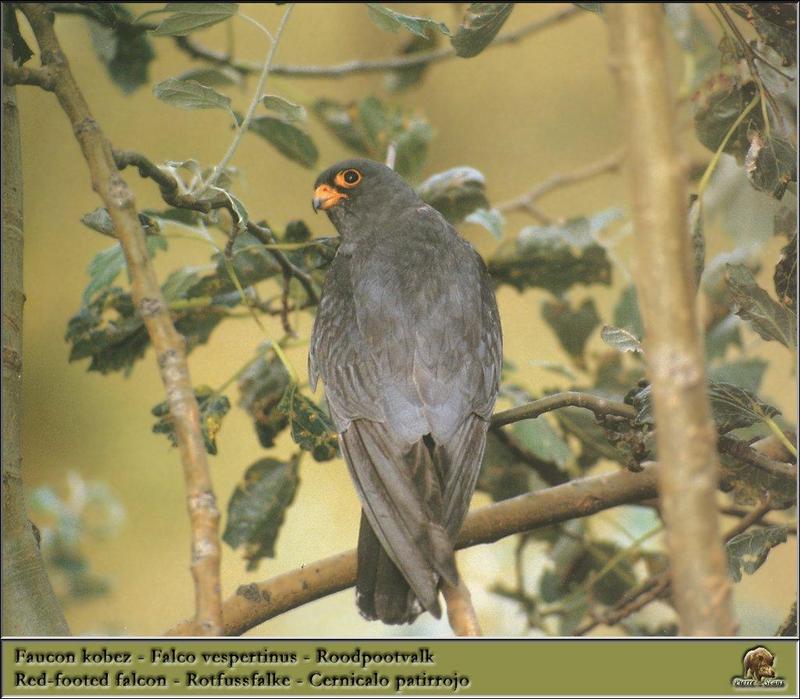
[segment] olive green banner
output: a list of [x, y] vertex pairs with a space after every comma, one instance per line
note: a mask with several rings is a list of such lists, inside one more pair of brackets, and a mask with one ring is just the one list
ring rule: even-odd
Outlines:
[[2, 696], [176, 696], [199, 695], [233, 696], [248, 695], [453, 695], [728, 695], [732, 694], [797, 696], [796, 641], [787, 640], [530, 640], [484, 640], [480, 639], [368, 641], [203, 639], [115, 640], [99, 641], [79, 638], [67, 640], [3, 640]]

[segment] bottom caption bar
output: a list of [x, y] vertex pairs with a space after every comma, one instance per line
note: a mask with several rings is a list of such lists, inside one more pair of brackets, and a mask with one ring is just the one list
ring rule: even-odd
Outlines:
[[500, 696], [571, 695], [698, 695], [715, 696], [746, 693], [796, 696], [797, 642], [778, 640], [580, 640], [495, 640], [365, 641], [209, 639], [111, 640], [101, 641], [77, 638], [56, 640], [3, 639], [2, 696], [155, 696], [285, 694], [310, 696], [332, 694], [440, 696], [449, 694]]

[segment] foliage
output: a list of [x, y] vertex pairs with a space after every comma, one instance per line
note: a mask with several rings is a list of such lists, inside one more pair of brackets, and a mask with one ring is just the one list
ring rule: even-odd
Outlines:
[[124, 509], [105, 483], [85, 480], [78, 472], [68, 471], [66, 475], [66, 494], [62, 495], [50, 486], [40, 486], [32, 491], [30, 501], [30, 513], [40, 526], [35, 531], [43, 557], [50, 567], [52, 580], [63, 602], [78, 602], [106, 595], [110, 589], [109, 580], [91, 570], [88, 550], [97, 542], [113, 537], [118, 531], [124, 520]]
[[[154, 85], [151, 99], [167, 108], [222, 110], [217, 118], [233, 121], [236, 138], [259, 139], [274, 166], [313, 168], [331, 159], [315, 135], [325, 129], [348, 153], [383, 161], [394, 145], [397, 171], [416, 185], [421, 197], [454, 224], [478, 223], [496, 238], [485, 258], [496, 287], [511, 286], [551, 329], [569, 365], [548, 367], [559, 384], [534, 393], [522, 380], [522, 373], [506, 363], [499, 402], [517, 406], [566, 388], [622, 403], [635, 414], [598, 416], [574, 406], [490, 432], [478, 488], [497, 501], [568, 481], [604, 463], [635, 470], [655, 457], [655, 425], [644, 367], [647, 337], [634, 286], [614, 250], [614, 237], [630, 231], [621, 209], [613, 208], [511, 228], [493, 200], [484, 175], [468, 163], [430, 174], [426, 169], [434, 134], [450, 125], [432, 123], [402, 92], [431, 78], [428, 61], [389, 70], [385, 94], [364, 93], [350, 103], [304, 91], [253, 95], [254, 116], [245, 135], [238, 132], [245, 120], [235, 108], [240, 91], [253, 92], [245, 70], [231, 58], [201, 59], [199, 65]], [[796, 482], [785, 470], [760, 468], [744, 456], [750, 440], [780, 430], [778, 412], [759, 391], [768, 363], [752, 353], [753, 341], [774, 341], [796, 350], [796, 208], [786, 192], [796, 193], [796, 123], [790, 99], [796, 28], [784, 12], [769, 13], [753, 2], [729, 6], [752, 25], [752, 47], [725, 29], [718, 44], [700, 14], [719, 11], [686, 3], [665, 6], [670, 28], [685, 60], [681, 91], [690, 103], [695, 137], [709, 151], [705, 171], [687, 208], [694, 255], [693, 274], [703, 309], [709, 396], [721, 444], [743, 445], [744, 449], [722, 449], [723, 487], [731, 503], [753, 505], [767, 492], [775, 508], [794, 505]], [[188, 352], [211, 341], [214, 328], [233, 317], [251, 317], [267, 339], [257, 348], [243, 348], [243, 368], [221, 388], [195, 388], [208, 453], [225, 452], [223, 420], [232, 405], [225, 391], [235, 381], [241, 406], [252, 419], [259, 445], [267, 451], [290, 436], [298, 450], [287, 462], [268, 455], [249, 466], [229, 502], [224, 541], [243, 550], [249, 571], [274, 553], [279, 532], [300, 485], [300, 461], [306, 453], [319, 462], [338, 456], [337, 434], [324, 408], [309, 396], [282, 349], [294, 341], [300, 314], [312, 314], [339, 240], [319, 237], [303, 220], [293, 220], [281, 231], [251, 217], [257, 202], [243, 202], [233, 170], [189, 160], [167, 161], [156, 166], [175, 180], [175, 193], [162, 190], [169, 207], [140, 213], [151, 256], [166, 250], [169, 236], [192, 237], [211, 248], [208, 266], [174, 268], [161, 288]], [[659, 531], [655, 516], [649, 508], [624, 508], [615, 521], [618, 537], [599, 533], [591, 520], [570, 522], [528, 534], [519, 545], [516, 586], [499, 582], [492, 590], [518, 603], [531, 625], [551, 633], [572, 634], [584, 620], [621, 603], [667, 565], [662, 545], [648, 540]], [[121, 90], [128, 93], [146, 84], [157, 47], [167, 40], [182, 46], [196, 32], [238, 18], [236, 3], [169, 3], [136, 19], [119, 3], [83, 3], [97, 56]], [[86, 290], [66, 328], [71, 361], [89, 359], [88, 371], [130, 374], [151, 343], [122, 275], [126, 260], [117, 242], [91, 259]], [[463, 59], [477, 56], [493, 42], [513, 11], [513, 3], [470, 3], [454, 31], [441, 21], [368, 2], [365, 11], [379, 30], [398, 33], [400, 57], [422, 56], [444, 43]], [[736, 159], [738, 184], [752, 189], [764, 204], [782, 198], [786, 209], [774, 226], [788, 240], [778, 260], [756, 259], [757, 245], [773, 231], [746, 231], [722, 253], [706, 262], [704, 235], [719, 161]], [[728, 542], [731, 577], [736, 580], [758, 568], [773, 547], [786, 539], [785, 527], [751, 528]], [[31, 55], [15, 24], [16, 13], [3, 6], [16, 62], [24, 63]], [[532, 584], [522, 551], [534, 540], [547, 561], [543, 574]], [[108, 237], [115, 235], [109, 213], [100, 208], [83, 217], [84, 225]], [[79, 557], [64, 539], [53, 561], [84, 576]], [[176, 443], [166, 401], [153, 408], [157, 431]], [[775, 298], [755, 280], [761, 266], [773, 272]], [[63, 519], [63, 503], [45, 491], [38, 499]], [[659, 633], [659, 628], [636, 621], [636, 633]], [[602, 3], [578, 3], [603, 17]], [[602, 297], [616, 299], [612, 313], [605, 313]], [[647, 285], [647, 270], [636, 270], [637, 282]], [[752, 51], [758, 57], [755, 75], [749, 65]], [[279, 319], [284, 336], [271, 338]]]

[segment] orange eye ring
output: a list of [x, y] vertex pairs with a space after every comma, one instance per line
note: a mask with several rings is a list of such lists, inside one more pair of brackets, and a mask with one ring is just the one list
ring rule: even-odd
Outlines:
[[362, 174], [356, 169], [351, 168], [339, 172], [335, 177], [335, 183], [337, 186], [349, 189], [356, 187], [362, 181]]

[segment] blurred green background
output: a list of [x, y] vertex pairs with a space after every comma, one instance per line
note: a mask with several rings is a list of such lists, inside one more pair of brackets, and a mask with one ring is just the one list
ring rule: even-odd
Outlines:
[[[74, 633], [157, 634], [192, 613], [193, 593], [189, 566], [189, 535], [182, 473], [178, 455], [161, 435], [153, 435], [150, 409], [164, 397], [151, 349], [128, 378], [86, 372], [86, 362], [67, 363], [66, 322], [78, 309], [90, 258], [111, 242], [83, 226], [79, 217], [100, 204], [69, 125], [53, 96], [32, 88], [18, 88], [22, 127], [25, 190], [24, 471], [27, 488], [48, 484], [64, 493], [67, 472], [75, 471], [88, 481], [104, 480], [123, 506], [126, 515], [117, 535], [91, 543], [87, 551], [93, 571], [110, 579], [110, 595], [66, 605], [67, 618]], [[472, 60], [454, 59], [432, 66], [420, 86], [396, 97], [387, 94], [381, 73], [337, 79], [271, 79], [267, 90], [301, 102], [325, 95], [343, 102], [374, 93], [420, 110], [436, 130], [423, 177], [459, 165], [470, 165], [484, 172], [493, 204], [517, 196], [556, 172], [567, 172], [612, 153], [622, 145], [614, 86], [608, 67], [606, 26], [599, 16], [586, 12], [515, 44], [495, 48]], [[95, 57], [86, 21], [78, 17], [58, 16], [56, 28], [77, 79], [96, 118], [116, 148], [138, 150], [155, 162], [193, 158], [208, 166], [221, 158], [233, 134], [224, 112], [183, 112], [158, 101], [147, 87], [123, 96]], [[231, 595], [238, 585], [278, 574], [355, 545], [360, 508], [342, 461], [318, 463], [307, 457], [301, 467], [301, 486], [278, 539], [276, 557], [247, 574], [239, 554], [224, 546], [223, 595]], [[291, 219], [304, 218], [317, 236], [334, 233], [326, 218], [311, 216], [311, 192], [316, 173], [349, 154], [312, 118], [309, 128], [321, 152], [318, 170], [310, 171], [286, 160], [261, 140], [247, 135], [233, 162], [242, 172], [236, 191], [254, 218], [265, 218], [280, 230]], [[320, 65], [393, 55], [408, 37], [383, 32], [370, 21], [363, 4], [298, 4], [289, 22], [275, 62]], [[540, 319], [541, 290], [520, 295], [505, 286], [499, 294], [507, 356], [517, 364], [520, 380], [536, 391], [568, 385], [530, 360], [567, 361], [554, 335]], [[281, 616], [256, 629], [257, 634], [315, 636], [450, 633], [445, 624], [426, 616], [410, 628], [395, 629], [359, 619], [351, 589]], [[795, 598], [796, 539], [771, 553], [766, 565], [734, 588], [743, 633], [771, 634]], [[495, 636], [525, 633], [524, 618], [516, 604], [486, 591], [491, 584], [512, 575], [513, 538], [459, 554], [485, 633]], [[241, 367], [264, 337], [251, 319], [225, 321], [189, 358], [193, 384], [220, 385]], [[233, 407], [218, 438], [219, 454], [210, 458], [218, 500], [222, 510], [245, 468], [263, 455], [248, 415]], [[568, 218], [626, 204], [625, 179], [608, 174], [550, 194], [538, 204], [554, 218]], [[796, 422], [795, 382], [787, 352], [748, 335], [754, 353], [771, 361], [760, 393]], [[155, 259], [160, 278], [179, 265], [208, 263], [209, 248], [189, 241], [171, 240], [169, 252]], [[175, 75], [194, 64], [167, 39], [155, 41], [158, 58], [151, 65], [151, 84]], [[263, 35], [247, 22], [233, 19], [237, 57], [261, 62], [268, 49]], [[124, 173], [141, 208], [161, 206], [156, 187], [130, 170]], [[612, 307], [626, 279], [618, 273], [613, 287], [579, 288], [573, 298], [593, 295], [601, 311]], [[414, 14], [435, 16], [454, 27], [463, 4], [427, 4], [406, 8]], [[562, 8], [558, 5], [518, 4], [505, 31]], [[243, 11], [274, 30], [284, 9], [273, 4], [244, 4]], [[463, 224], [461, 232], [485, 253], [497, 244], [482, 228]], [[636, 274], [631, 261], [632, 235], [613, 248], [617, 263]], [[224, 48], [227, 29], [218, 26], [197, 35], [206, 45]], [[733, 245], [718, 229], [709, 232], [709, 257]], [[255, 83], [251, 79], [243, 90], [232, 92], [235, 108], [245, 109]], [[735, 204], [750, 214], [749, 202], [766, 196], [738, 189]], [[762, 258], [768, 268], [783, 241], [766, 239]], [[707, 160], [710, 155], [694, 142], [687, 116], [685, 137], [693, 155]], [[530, 222], [523, 213], [507, 217], [506, 236]], [[291, 349], [290, 359], [305, 374], [307, 346]], [[275, 453], [289, 455], [292, 444], [284, 432]], [[759, 204], [755, 223], [768, 221], [770, 209]], [[281, 336], [278, 318], [267, 319], [268, 332]], [[588, 347], [602, 348], [598, 332]], [[758, 279], [768, 287], [769, 269]], [[472, 506], [489, 501], [478, 494]], [[307, 337], [308, 319], [298, 330]], [[135, 15], [150, 8], [137, 4]], [[601, 626], [596, 633], [616, 633]]]

